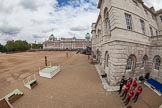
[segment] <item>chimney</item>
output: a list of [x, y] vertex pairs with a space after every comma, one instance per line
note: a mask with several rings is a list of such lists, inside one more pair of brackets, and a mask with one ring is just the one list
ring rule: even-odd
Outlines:
[[154, 7], [151, 7], [150, 9], [154, 14], [155, 12], [155, 11]]

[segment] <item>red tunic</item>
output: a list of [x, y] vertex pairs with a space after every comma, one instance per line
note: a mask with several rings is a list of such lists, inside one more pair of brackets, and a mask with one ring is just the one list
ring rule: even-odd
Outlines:
[[131, 77], [128, 79], [128, 83], [129, 81], [131, 85], [133, 80]]
[[130, 84], [131, 83], [127, 82], [125, 87], [124, 92], [128, 92], [130, 88]]
[[138, 86], [138, 88], [136, 92], [136, 96], [137, 95], [141, 94], [142, 90], [143, 90], [141, 86]]
[[128, 99], [131, 99], [133, 97], [134, 93], [133, 89], [132, 91], [131, 89], [128, 95]]
[[132, 85], [135, 89], [137, 87], [137, 83], [135, 79], [133, 82], [133, 85]]

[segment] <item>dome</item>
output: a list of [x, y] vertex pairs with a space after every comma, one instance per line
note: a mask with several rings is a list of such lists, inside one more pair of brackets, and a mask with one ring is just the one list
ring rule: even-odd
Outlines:
[[54, 41], [55, 39], [54, 35], [52, 33], [51, 36], [49, 38], [50, 41]]
[[73, 39], [75, 40], [76, 38], [74, 35]]
[[89, 40], [90, 38], [90, 34], [88, 32], [85, 37], [85, 38]]

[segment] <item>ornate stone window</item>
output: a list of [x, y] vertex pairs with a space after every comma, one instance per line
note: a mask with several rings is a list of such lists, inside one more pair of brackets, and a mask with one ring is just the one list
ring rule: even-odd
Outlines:
[[109, 55], [107, 50], [105, 53], [105, 68], [107, 66], [108, 67]]
[[150, 29], [151, 36], [153, 36], [153, 30], [151, 26]]
[[144, 35], [145, 33], [145, 24], [143, 20], [140, 20], [141, 24], [141, 28]]
[[148, 57], [149, 56], [145, 55], [142, 60], [142, 68], [146, 68], [148, 59]]
[[126, 13], [125, 12], [125, 16], [127, 28], [128, 30], [132, 30], [133, 27], [132, 16]]
[[106, 64], [108, 68], [109, 57], [109, 54], [107, 54], [107, 57]]
[[155, 56], [154, 59], [154, 69], [156, 70], [160, 70], [160, 66], [161, 60], [160, 56]]
[[162, 16], [160, 16], [160, 19], [162, 23]]
[[134, 55], [130, 55], [128, 59], [127, 60], [126, 70], [131, 71], [135, 68], [135, 60], [136, 60]]
[[109, 33], [110, 29], [110, 19], [108, 11], [108, 8], [105, 8], [104, 13], [105, 24], [106, 28], [108, 31]]
[[156, 29], [156, 36], [158, 36], [158, 31]]

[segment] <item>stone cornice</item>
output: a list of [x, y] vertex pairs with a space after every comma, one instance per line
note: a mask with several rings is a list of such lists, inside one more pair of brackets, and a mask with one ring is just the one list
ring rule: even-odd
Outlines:
[[97, 8], [100, 8], [102, 1], [103, 0], [99, 0]]

